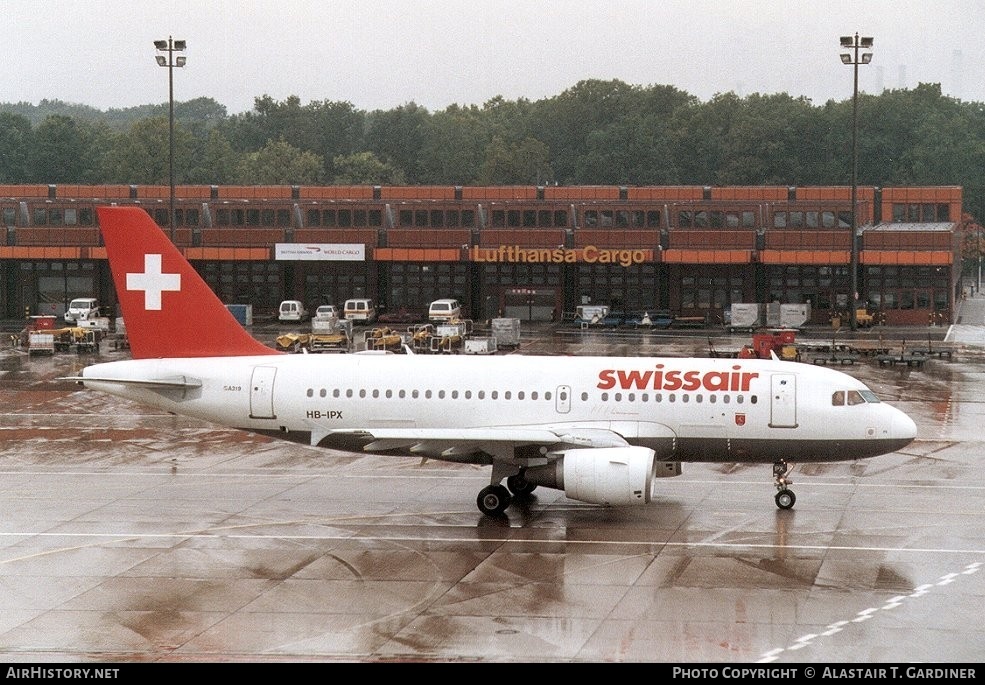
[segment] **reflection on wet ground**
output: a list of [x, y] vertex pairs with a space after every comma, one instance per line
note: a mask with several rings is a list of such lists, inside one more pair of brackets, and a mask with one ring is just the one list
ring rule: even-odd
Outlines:
[[[6, 661], [485, 661], [864, 662], [979, 661], [985, 652], [985, 541], [985, 468], [982, 464], [985, 356], [970, 346], [950, 361], [935, 359], [916, 369], [863, 362], [844, 369], [915, 417], [919, 439], [901, 452], [862, 462], [795, 465], [797, 508], [782, 512], [774, 506], [770, 467], [733, 464], [684, 465], [684, 476], [657, 481], [652, 505], [623, 511], [574, 502], [546, 490], [502, 520], [490, 520], [475, 510], [475, 493], [488, 482], [487, 468], [308, 449], [157, 412], [52, 380], [75, 372], [95, 357], [69, 354], [33, 358], [9, 349], [0, 354], [0, 649]], [[704, 354], [708, 337], [543, 330], [525, 334], [520, 354]], [[120, 358], [126, 353], [101, 349], [99, 360]]]

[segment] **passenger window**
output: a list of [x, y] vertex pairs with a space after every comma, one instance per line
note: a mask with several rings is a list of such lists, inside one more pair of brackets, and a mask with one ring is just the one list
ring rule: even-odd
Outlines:
[[844, 406], [845, 402], [845, 395], [844, 391], [835, 391], [832, 396], [832, 406]]

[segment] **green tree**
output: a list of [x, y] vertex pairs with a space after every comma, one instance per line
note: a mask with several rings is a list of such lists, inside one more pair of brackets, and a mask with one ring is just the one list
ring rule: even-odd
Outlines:
[[584, 151], [579, 157], [575, 172], [577, 178], [593, 178], [595, 183], [621, 185], [663, 185], [676, 183], [678, 172], [671, 151], [665, 124], [654, 115], [638, 115], [631, 118], [626, 118], [589, 134]]
[[233, 117], [224, 125], [223, 131], [233, 148], [241, 152], [254, 152], [271, 142], [282, 140], [300, 150], [309, 150], [323, 160], [330, 160], [337, 156], [350, 154], [364, 148], [363, 133], [365, 122], [365, 113], [356, 111], [350, 103], [325, 101], [302, 106], [297, 96], [291, 96], [281, 104], [265, 95], [255, 99], [254, 111]]
[[540, 185], [549, 182], [553, 175], [550, 167], [549, 150], [545, 144], [533, 138], [528, 138], [517, 144], [509, 144], [496, 135], [487, 147], [478, 180], [480, 185]]
[[244, 184], [284, 185], [317, 184], [323, 182], [324, 167], [323, 160], [313, 153], [301, 150], [281, 139], [267, 144], [255, 153], [250, 153], [241, 160], [237, 170], [238, 182]]
[[209, 131], [206, 141], [200, 146], [201, 150], [196, 156], [196, 163], [189, 171], [186, 182], [195, 184], [222, 185], [236, 182], [239, 165], [242, 161], [244, 154], [236, 152], [218, 127]]
[[89, 151], [86, 147], [80, 128], [72, 118], [62, 115], [51, 115], [35, 128], [33, 152], [30, 165], [32, 180], [39, 183], [80, 183], [88, 180], [83, 172], [91, 167]]
[[[365, 137], [366, 146], [379, 160], [389, 160], [393, 167], [403, 170], [410, 183], [418, 183], [421, 176], [422, 150], [426, 141], [431, 115], [427, 110], [412, 102], [388, 111], [375, 111], [366, 116], [367, 130]], [[336, 166], [335, 172], [337, 176], [341, 172]]]
[[480, 174], [480, 169], [487, 143], [481, 121], [482, 115], [477, 107], [463, 108], [457, 105], [453, 105], [433, 115], [427, 125], [425, 140], [420, 152], [420, 167], [419, 183], [432, 184], [467, 185], [476, 182]]
[[805, 98], [796, 99], [784, 94], [766, 96], [755, 94], [742, 100], [735, 109], [723, 139], [723, 161], [715, 176], [715, 182], [722, 185], [790, 185], [802, 183], [804, 165], [809, 165], [817, 154], [823, 154], [814, 147], [815, 141], [811, 139], [811, 103]]
[[[670, 86], [656, 86], [648, 88], [630, 85], [618, 80], [585, 80], [555, 97], [540, 101], [532, 107], [532, 131], [536, 138], [547, 144], [552, 153], [552, 164], [559, 181], [563, 183], [596, 183], [600, 181], [581, 175], [596, 167], [594, 162], [585, 162], [580, 159], [586, 155], [598, 157], [598, 148], [590, 149], [590, 136], [614, 126], [613, 131], [618, 130], [621, 122], [627, 120], [640, 122], [641, 117], [650, 117], [651, 127], [668, 120], [680, 109], [695, 104], [690, 96]], [[625, 137], [625, 125], [621, 135]], [[655, 132], [656, 139], [662, 135]]]
[[[137, 121], [125, 132], [117, 136], [111, 148], [104, 157], [102, 167], [107, 182], [161, 185], [168, 185], [170, 181], [170, 123], [168, 117], [157, 117]], [[175, 149], [174, 160], [175, 184], [187, 183], [188, 173], [194, 162], [195, 141], [187, 131], [176, 122], [174, 132]]]
[[380, 160], [374, 153], [366, 151], [350, 155], [338, 156], [333, 159], [333, 167], [335, 171], [334, 184], [343, 185], [402, 185], [406, 183], [403, 172], [391, 164]]
[[0, 183], [11, 184], [25, 183], [29, 177], [30, 163], [30, 152], [33, 142], [33, 134], [30, 120], [24, 116], [7, 112], [0, 112]]

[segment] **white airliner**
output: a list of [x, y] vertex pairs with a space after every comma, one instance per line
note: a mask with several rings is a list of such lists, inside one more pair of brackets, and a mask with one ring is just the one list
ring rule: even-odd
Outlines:
[[748, 359], [356, 354], [329, 355], [281, 353], [260, 343], [248, 334], [142, 208], [104, 207], [97, 212], [134, 359], [91, 365], [75, 378], [82, 386], [215, 423], [315, 446], [419, 457], [492, 466], [491, 484], [478, 493], [477, 506], [485, 515], [501, 516], [514, 498], [528, 497], [537, 485], [562, 490], [568, 498], [601, 505], [644, 505], [651, 500], [653, 478], [680, 475], [682, 461], [772, 463], [777, 506], [788, 510], [796, 501], [788, 477], [788, 461], [847, 461], [894, 452], [916, 438], [916, 424], [903, 412], [881, 401], [859, 380], [830, 368], [788, 361]]

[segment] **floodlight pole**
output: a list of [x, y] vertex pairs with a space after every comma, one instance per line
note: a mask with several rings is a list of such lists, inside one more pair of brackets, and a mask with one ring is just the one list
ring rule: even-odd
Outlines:
[[175, 242], [175, 228], [176, 224], [175, 207], [175, 187], [174, 164], [175, 151], [174, 132], [174, 106], [173, 71], [175, 67], [183, 67], [187, 59], [183, 56], [174, 57], [174, 53], [184, 51], [186, 44], [185, 40], [174, 40], [170, 37], [166, 40], [154, 41], [157, 51], [167, 53], [167, 58], [163, 55], [157, 55], [156, 60], [159, 66], [168, 68], [169, 80], [169, 196], [169, 234], [172, 242]]
[[873, 53], [858, 53], [861, 48], [871, 48], [873, 44], [873, 37], [860, 37], [857, 33], [852, 36], [840, 36], [840, 44], [842, 48], [851, 48], [854, 52], [840, 54], [841, 60], [844, 64], [853, 66], [854, 77], [853, 82], [852, 147], [851, 188], [851, 201], [850, 286], [850, 327], [852, 331], [857, 330], [858, 273], [859, 265], [857, 185], [858, 162], [858, 64], [869, 64]]

